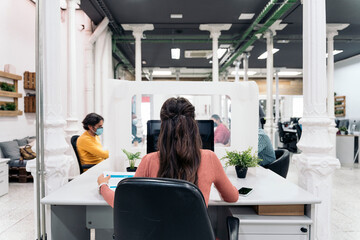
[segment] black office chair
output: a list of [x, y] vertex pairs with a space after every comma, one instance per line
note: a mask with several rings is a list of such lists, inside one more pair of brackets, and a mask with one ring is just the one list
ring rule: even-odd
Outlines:
[[295, 132], [286, 132], [283, 130], [282, 123], [280, 122], [278, 122], [278, 126], [279, 138], [280, 142], [284, 144], [284, 148], [292, 152], [297, 152], [297, 145], [296, 147], [297, 140], [297, 136]]
[[263, 166], [264, 168], [269, 169], [276, 173], [284, 178], [286, 178], [288, 172], [290, 160], [290, 154], [288, 150], [284, 149], [277, 149], [279, 150], [275, 150], [275, 152], [276, 160], [273, 162], [265, 166]]
[[88, 169], [94, 166], [94, 164], [86, 164], [82, 165], [78, 154], [77, 147], [76, 142], [77, 144], [77, 140], [79, 136], [80, 135], [75, 135], [71, 137], [71, 144], [74, 150], [77, 160], [79, 167], [80, 173], [81, 175], [84, 171], [84, 169]]
[[[215, 238], [203, 196], [200, 190], [193, 184], [186, 181], [172, 179], [156, 178], [128, 178], [120, 181], [115, 191], [114, 210], [114, 240], [124, 239], [129, 240], [196, 240], [215, 240]], [[237, 239], [239, 225], [238, 219], [232, 217], [228, 219], [228, 225], [231, 239]]]
[[296, 132], [297, 132], [298, 140], [300, 140], [302, 134], [302, 130], [299, 124], [295, 124]]

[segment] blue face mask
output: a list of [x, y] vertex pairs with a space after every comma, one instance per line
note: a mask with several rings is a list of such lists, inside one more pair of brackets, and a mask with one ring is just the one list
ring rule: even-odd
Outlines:
[[95, 133], [96, 135], [100, 136], [103, 132], [103, 128], [98, 128]]
[[136, 125], [138, 121], [137, 119], [133, 119], [132, 122], [133, 125]]

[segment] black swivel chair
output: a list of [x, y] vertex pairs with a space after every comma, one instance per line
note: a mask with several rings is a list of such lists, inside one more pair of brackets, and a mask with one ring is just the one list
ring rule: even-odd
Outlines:
[[269, 169], [276, 173], [284, 178], [286, 178], [288, 172], [290, 160], [290, 154], [288, 150], [284, 149], [277, 149], [279, 150], [275, 150], [275, 152], [276, 160], [273, 162], [265, 166], [263, 166], [264, 168]]
[[[128, 178], [120, 181], [115, 191], [114, 208], [114, 240], [124, 239], [129, 240], [196, 240], [215, 240], [215, 238], [203, 196], [199, 189], [193, 184], [186, 181], [172, 179], [156, 178]], [[229, 234], [232, 240], [238, 239], [239, 220], [231, 216], [228, 221]]]
[[93, 166], [95, 165], [93, 164], [86, 164], [82, 165], [78, 154], [77, 147], [76, 142], [77, 144], [77, 140], [79, 136], [80, 135], [75, 135], [71, 137], [71, 144], [73, 148], [78, 162], [80, 173], [81, 175], [84, 171], [84, 169], [88, 169], [92, 167]]
[[296, 147], [297, 141], [297, 136], [295, 132], [286, 132], [283, 130], [282, 123], [280, 122], [278, 122], [278, 126], [279, 136], [280, 142], [284, 144], [284, 148], [292, 152], [297, 152], [297, 145]]

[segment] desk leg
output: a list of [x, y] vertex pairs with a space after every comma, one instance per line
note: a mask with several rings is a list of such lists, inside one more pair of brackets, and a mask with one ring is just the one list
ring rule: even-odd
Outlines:
[[90, 230], [86, 228], [86, 206], [61, 206], [55, 205], [51, 207], [51, 240], [71, 240], [86, 239], [90, 239]]

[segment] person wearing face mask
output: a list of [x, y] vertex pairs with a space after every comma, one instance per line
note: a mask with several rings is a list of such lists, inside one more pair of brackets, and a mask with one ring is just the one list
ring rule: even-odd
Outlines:
[[103, 117], [95, 113], [89, 113], [82, 122], [83, 123], [83, 127], [86, 131], [78, 138], [77, 143], [77, 147], [80, 160], [82, 165], [87, 164], [97, 164], [105, 159], [109, 158], [109, 151], [103, 149], [102, 145], [101, 145], [99, 136], [103, 133], [103, 125], [104, 121]]

